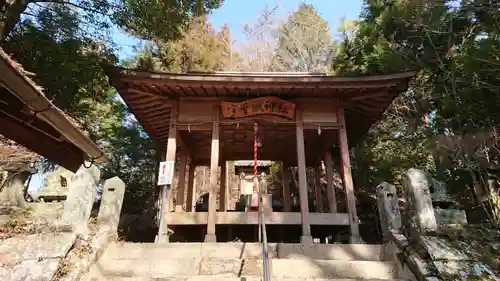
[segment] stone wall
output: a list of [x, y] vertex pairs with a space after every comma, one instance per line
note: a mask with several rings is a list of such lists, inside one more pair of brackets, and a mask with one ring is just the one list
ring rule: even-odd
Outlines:
[[58, 167], [53, 172], [49, 172], [45, 174], [45, 179], [43, 187], [35, 194], [33, 196], [35, 200], [40, 199], [46, 201], [50, 200], [50, 198], [67, 197], [69, 190], [69, 183], [73, 177], [74, 173], [62, 167]]
[[26, 203], [23, 192], [24, 192], [24, 184], [30, 175], [29, 171], [22, 170], [18, 171], [0, 170], [1, 177], [0, 194], [0, 207], [13, 207], [26, 208]]
[[10, 216], [0, 227], [0, 240], [0, 274], [2, 281], [40, 281], [59, 280], [76, 281], [80, 278], [104, 251], [110, 242], [117, 239], [117, 230], [125, 189], [124, 183], [118, 178], [108, 179], [104, 184], [104, 190], [98, 215], [96, 221], [90, 221], [90, 212], [94, 200], [99, 179], [99, 170], [94, 166], [89, 169], [83, 167], [73, 176], [68, 184], [68, 199], [63, 203], [56, 203], [52, 204], [42, 203], [31, 204], [31, 209], [12, 209]]
[[[431, 191], [444, 190], [433, 186], [437, 181], [424, 171], [411, 169], [406, 173], [405, 184], [406, 198], [409, 202], [408, 207], [405, 211], [409, 214], [409, 222], [401, 221], [401, 216], [397, 198], [388, 195], [394, 194], [395, 188], [387, 183], [383, 183], [377, 187], [377, 197], [382, 230], [387, 244], [388, 254], [393, 255], [398, 264], [399, 276], [412, 280], [500, 280], [500, 275], [494, 270], [500, 262], [496, 250], [490, 247], [496, 243], [498, 236], [497, 229], [491, 229], [491, 226], [468, 226], [465, 214], [462, 210], [434, 208], [432, 200], [451, 200], [444, 194], [431, 195]], [[488, 263], [488, 256], [497, 260]], [[490, 231], [490, 239], [484, 236]]]

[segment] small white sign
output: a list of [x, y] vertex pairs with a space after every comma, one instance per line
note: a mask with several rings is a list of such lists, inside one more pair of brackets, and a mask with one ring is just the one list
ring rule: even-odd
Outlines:
[[168, 185], [172, 184], [172, 181], [174, 169], [174, 161], [163, 161], [161, 162], [160, 162], [158, 178], [158, 185]]

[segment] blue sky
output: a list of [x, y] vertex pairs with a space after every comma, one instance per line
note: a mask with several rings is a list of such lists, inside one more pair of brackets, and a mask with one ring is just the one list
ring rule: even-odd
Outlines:
[[[272, 7], [277, 4], [287, 13], [292, 12], [302, 3], [312, 4], [319, 12], [325, 20], [327, 20], [331, 28], [333, 35], [336, 35], [338, 25], [343, 17], [347, 19], [354, 19], [358, 18], [362, 5], [362, 0], [249, 0], [226, 0], [222, 7], [214, 11], [210, 17], [210, 22], [217, 28], [225, 24], [229, 24], [233, 39], [239, 41], [243, 40], [243, 24], [255, 21], [258, 17], [261, 11], [267, 6]], [[142, 42], [125, 34], [116, 28], [112, 38], [119, 44], [120, 51], [119, 55], [120, 59], [126, 59], [134, 54], [134, 46]]]

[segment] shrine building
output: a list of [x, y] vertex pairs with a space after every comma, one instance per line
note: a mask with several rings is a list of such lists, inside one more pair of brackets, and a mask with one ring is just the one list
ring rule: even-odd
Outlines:
[[[300, 226], [300, 242], [312, 243], [311, 226], [347, 226], [350, 230], [350, 243], [360, 243], [359, 223], [350, 163], [349, 148], [358, 142], [373, 124], [380, 119], [383, 113], [398, 94], [405, 92], [414, 74], [409, 72], [374, 76], [342, 77], [305, 73], [248, 73], [226, 72], [174, 74], [168, 73], [154, 73], [111, 66], [105, 68], [108, 77], [132, 112], [152, 139], [167, 163], [174, 163], [178, 158], [177, 187], [175, 205], [172, 209], [164, 207], [173, 190], [167, 185], [162, 194], [162, 210], [158, 241], [168, 241], [168, 229], [172, 227], [196, 227], [201, 230], [205, 242], [223, 241], [221, 226], [258, 225], [258, 212], [234, 211], [235, 182], [228, 179], [227, 173], [235, 173], [234, 164], [229, 170], [225, 163], [229, 161], [257, 159], [282, 162], [282, 194], [284, 205], [283, 211], [265, 211], [265, 224], [272, 227], [289, 226]], [[208, 211], [196, 212], [194, 208], [193, 187], [194, 170], [195, 166], [210, 166]], [[326, 189], [327, 205], [308, 206], [313, 202], [322, 202], [319, 177], [317, 172], [315, 199], [309, 198], [307, 172], [309, 166], [317, 170], [323, 162], [327, 180]], [[290, 179], [287, 167], [296, 167], [300, 208], [295, 212], [291, 211]], [[339, 208], [333, 181], [335, 170], [339, 171], [342, 179], [342, 192], [345, 196], [344, 208]], [[220, 184], [218, 178], [219, 166], [221, 171]]]

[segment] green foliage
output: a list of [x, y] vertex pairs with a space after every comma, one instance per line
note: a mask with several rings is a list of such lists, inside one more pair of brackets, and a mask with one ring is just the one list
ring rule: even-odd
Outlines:
[[[112, 2], [105, 0], [80, 0], [72, 1], [56, 0], [52, 1], [38, 0], [15, 0], [11, 1], [0, 1], [0, 43], [3, 43], [11, 32], [19, 22], [23, 16], [39, 19], [38, 15], [41, 11], [53, 11], [57, 18], [57, 11], [61, 9], [72, 10], [78, 13], [78, 20], [83, 22], [94, 30], [108, 29], [110, 26], [108, 18], [111, 12]], [[50, 16], [45, 16], [42, 24], [51, 25], [50, 20], [59, 21], [56, 19], [51, 19]]]
[[130, 33], [144, 39], [155, 40], [164, 40], [181, 38], [184, 30], [193, 19], [210, 11], [217, 8], [222, 4], [223, 0], [168, 0], [160, 1], [138, 0], [123, 0], [120, 9], [116, 12], [115, 17], [116, 23]]
[[498, 19], [499, 4], [486, 1], [433, 1], [415, 1], [399, 0], [395, 1], [367, 0], [361, 16], [361, 20], [351, 27], [352, 33], [344, 32], [344, 37], [338, 49], [337, 59], [332, 63], [332, 71], [340, 75], [361, 75], [386, 73], [413, 70], [418, 72], [408, 92], [396, 100], [386, 113], [386, 118], [374, 127], [356, 155], [354, 165], [361, 180], [374, 186], [381, 180], [392, 180], [398, 183], [398, 175], [394, 172], [412, 166], [421, 166], [436, 170], [440, 177], [446, 168], [452, 173], [457, 169], [464, 168], [473, 170], [498, 167], [498, 154], [496, 132], [500, 120], [496, 108], [499, 103], [498, 76], [499, 27], [494, 21]]
[[178, 40], [162, 41], [146, 45], [144, 49], [139, 52], [136, 57], [127, 63], [126, 66], [153, 71], [179, 72], [202, 71], [206, 72], [227, 70], [231, 65], [233, 57], [234, 58], [231, 52], [230, 30], [226, 25], [218, 32], [208, 23], [206, 17], [201, 17], [194, 20], [183, 34], [182, 38]]
[[[440, 173], [446, 169], [452, 174], [458, 168], [473, 169], [498, 168], [500, 159], [497, 133], [500, 116], [497, 108], [500, 101], [500, 57], [499, 3], [482, 0], [457, 2], [449, 0], [425, 1], [395, 0], [366, 0], [360, 20], [355, 22], [344, 22], [341, 30], [345, 36], [337, 44], [331, 37], [328, 24], [312, 6], [304, 4], [277, 25], [271, 11], [264, 12], [255, 28], [245, 28], [252, 35], [248, 49], [238, 54], [233, 51], [230, 30], [226, 26], [217, 32], [202, 15], [220, 6], [223, 0], [109, 1], [103, 0], [53, 1], [41, 6], [42, 1], [19, 1], [0, 2], [0, 40], [4, 49], [31, 72], [36, 73], [34, 80], [45, 89], [45, 94], [59, 107], [78, 120], [93, 139], [103, 148], [110, 161], [102, 167], [105, 177], [120, 176], [128, 185], [124, 208], [126, 214], [152, 216], [155, 196], [152, 180], [155, 155], [152, 142], [121, 102], [117, 100], [115, 90], [109, 85], [99, 63], [118, 63], [113, 50], [103, 42], [110, 23], [114, 23], [133, 35], [150, 41], [126, 66], [148, 70], [173, 72], [216, 71], [239, 69], [258, 71], [303, 71], [324, 72], [329, 64], [333, 73], [345, 76], [389, 73], [412, 70], [417, 73], [409, 91], [397, 98], [386, 112], [383, 119], [374, 126], [365, 139], [354, 151], [353, 171], [357, 187], [370, 190], [382, 181], [401, 182], [402, 172], [411, 167], [425, 167]], [[19, 21], [22, 12], [31, 16]], [[276, 176], [277, 166], [271, 170]]]
[[121, 127], [114, 135], [108, 135], [106, 150], [108, 153], [109, 161], [103, 168], [103, 178], [109, 178], [114, 176], [118, 176], [126, 183], [127, 187], [124, 203], [124, 214], [143, 215], [153, 217], [156, 195], [152, 177], [155, 171], [155, 150], [151, 141], [143, 132], [143, 130], [137, 122], [132, 123]]
[[380, 122], [373, 127], [360, 145], [353, 150], [354, 161], [353, 162], [353, 175], [357, 185], [368, 191], [373, 191], [374, 188], [383, 181], [389, 181], [399, 186], [402, 185], [403, 174], [410, 168], [417, 167], [429, 168], [428, 157], [427, 151], [425, 145], [425, 132], [420, 128], [411, 128], [407, 121], [402, 118], [388, 115]]
[[166, 0], [162, 1], [130, 0], [113, 1], [109, 0], [81, 0], [71, 1], [57, 0], [53, 1], [39, 0], [15, 0], [11, 1], [0, 1], [0, 43], [4, 41], [20, 20], [22, 14], [37, 17], [38, 9], [71, 9], [79, 14], [79, 20], [86, 25], [86, 30], [92, 30], [96, 32], [103, 32], [111, 27], [111, 23], [115, 23], [129, 33], [140, 38], [151, 40], [164, 39], [174, 39], [182, 36], [182, 31], [193, 18], [208, 13], [222, 4], [224, 0]]
[[57, 106], [76, 119], [93, 140], [102, 148], [109, 160], [102, 168], [103, 179], [118, 176], [127, 184], [127, 192], [125, 197], [124, 214], [148, 215], [152, 216], [155, 196], [151, 177], [154, 172], [154, 151], [151, 141], [136, 121], [132, 119], [126, 107], [115, 96], [117, 92], [109, 85], [108, 80], [101, 67], [102, 62], [114, 63], [118, 62], [112, 50], [81, 29], [79, 15], [67, 7], [58, 6], [40, 10], [35, 19], [25, 20], [18, 24], [4, 44], [4, 49], [23, 65], [25, 69], [36, 74], [33, 78], [35, 82], [44, 88], [44, 93]]
[[[113, 1], [101, 0], [53, 1], [15, 0], [11, 1], [0, 1], [0, 45], [29, 71], [36, 74], [33, 78], [35, 82], [44, 88], [44, 94], [57, 106], [74, 118], [96, 143], [103, 149], [109, 161], [101, 167], [104, 179], [115, 176], [120, 177], [127, 185], [123, 213], [128, 215], [128, 221], [153, 221], [156, 192], [152, 182], [156, 155], [152, 142], [122, 102], [116, 98], [116, 91], [110, 86], [101, 66], [102, 62], [117, 64], [117, 59], [109, 43], [108, 33], [112, 23], [137, 37], [154, 41], [136, 60], [136, 66], [149, 69], [176, 71], [198, 70], [203, 71], [222, 70], [229, 62], [230, 33], [226, 27], [218, 33], [206, 22], [206, 18], [194, 19], [220, 6], [223, 0]], [[134, 224], [133, 228], [142, 228]]]
[[107, 84], [107, 79], [99, 64], [102, 60], [106, 60], [112, 63], [116, 62], [116, 58], [108, 48], [96, 42], [91, 38], [82, 34], [78, 26], [78, 16], [68, 8], [59, 7], [55, 9], [44, 9], [38, 15], [39, 21], [25, 20], [21, 22], [4, 44], [4, 48], [7, 53], [13, 54], [15, 59], [31, 72], [36, 73], [35, 81], [45, 89], [45, 94], [57, 106], [63, 109], [83, 123], [87, 123], [84, 119], [99, 105], [95, 103], [102, 103], [108, 100], [113, 94], [109, 87], [102, 87]]

